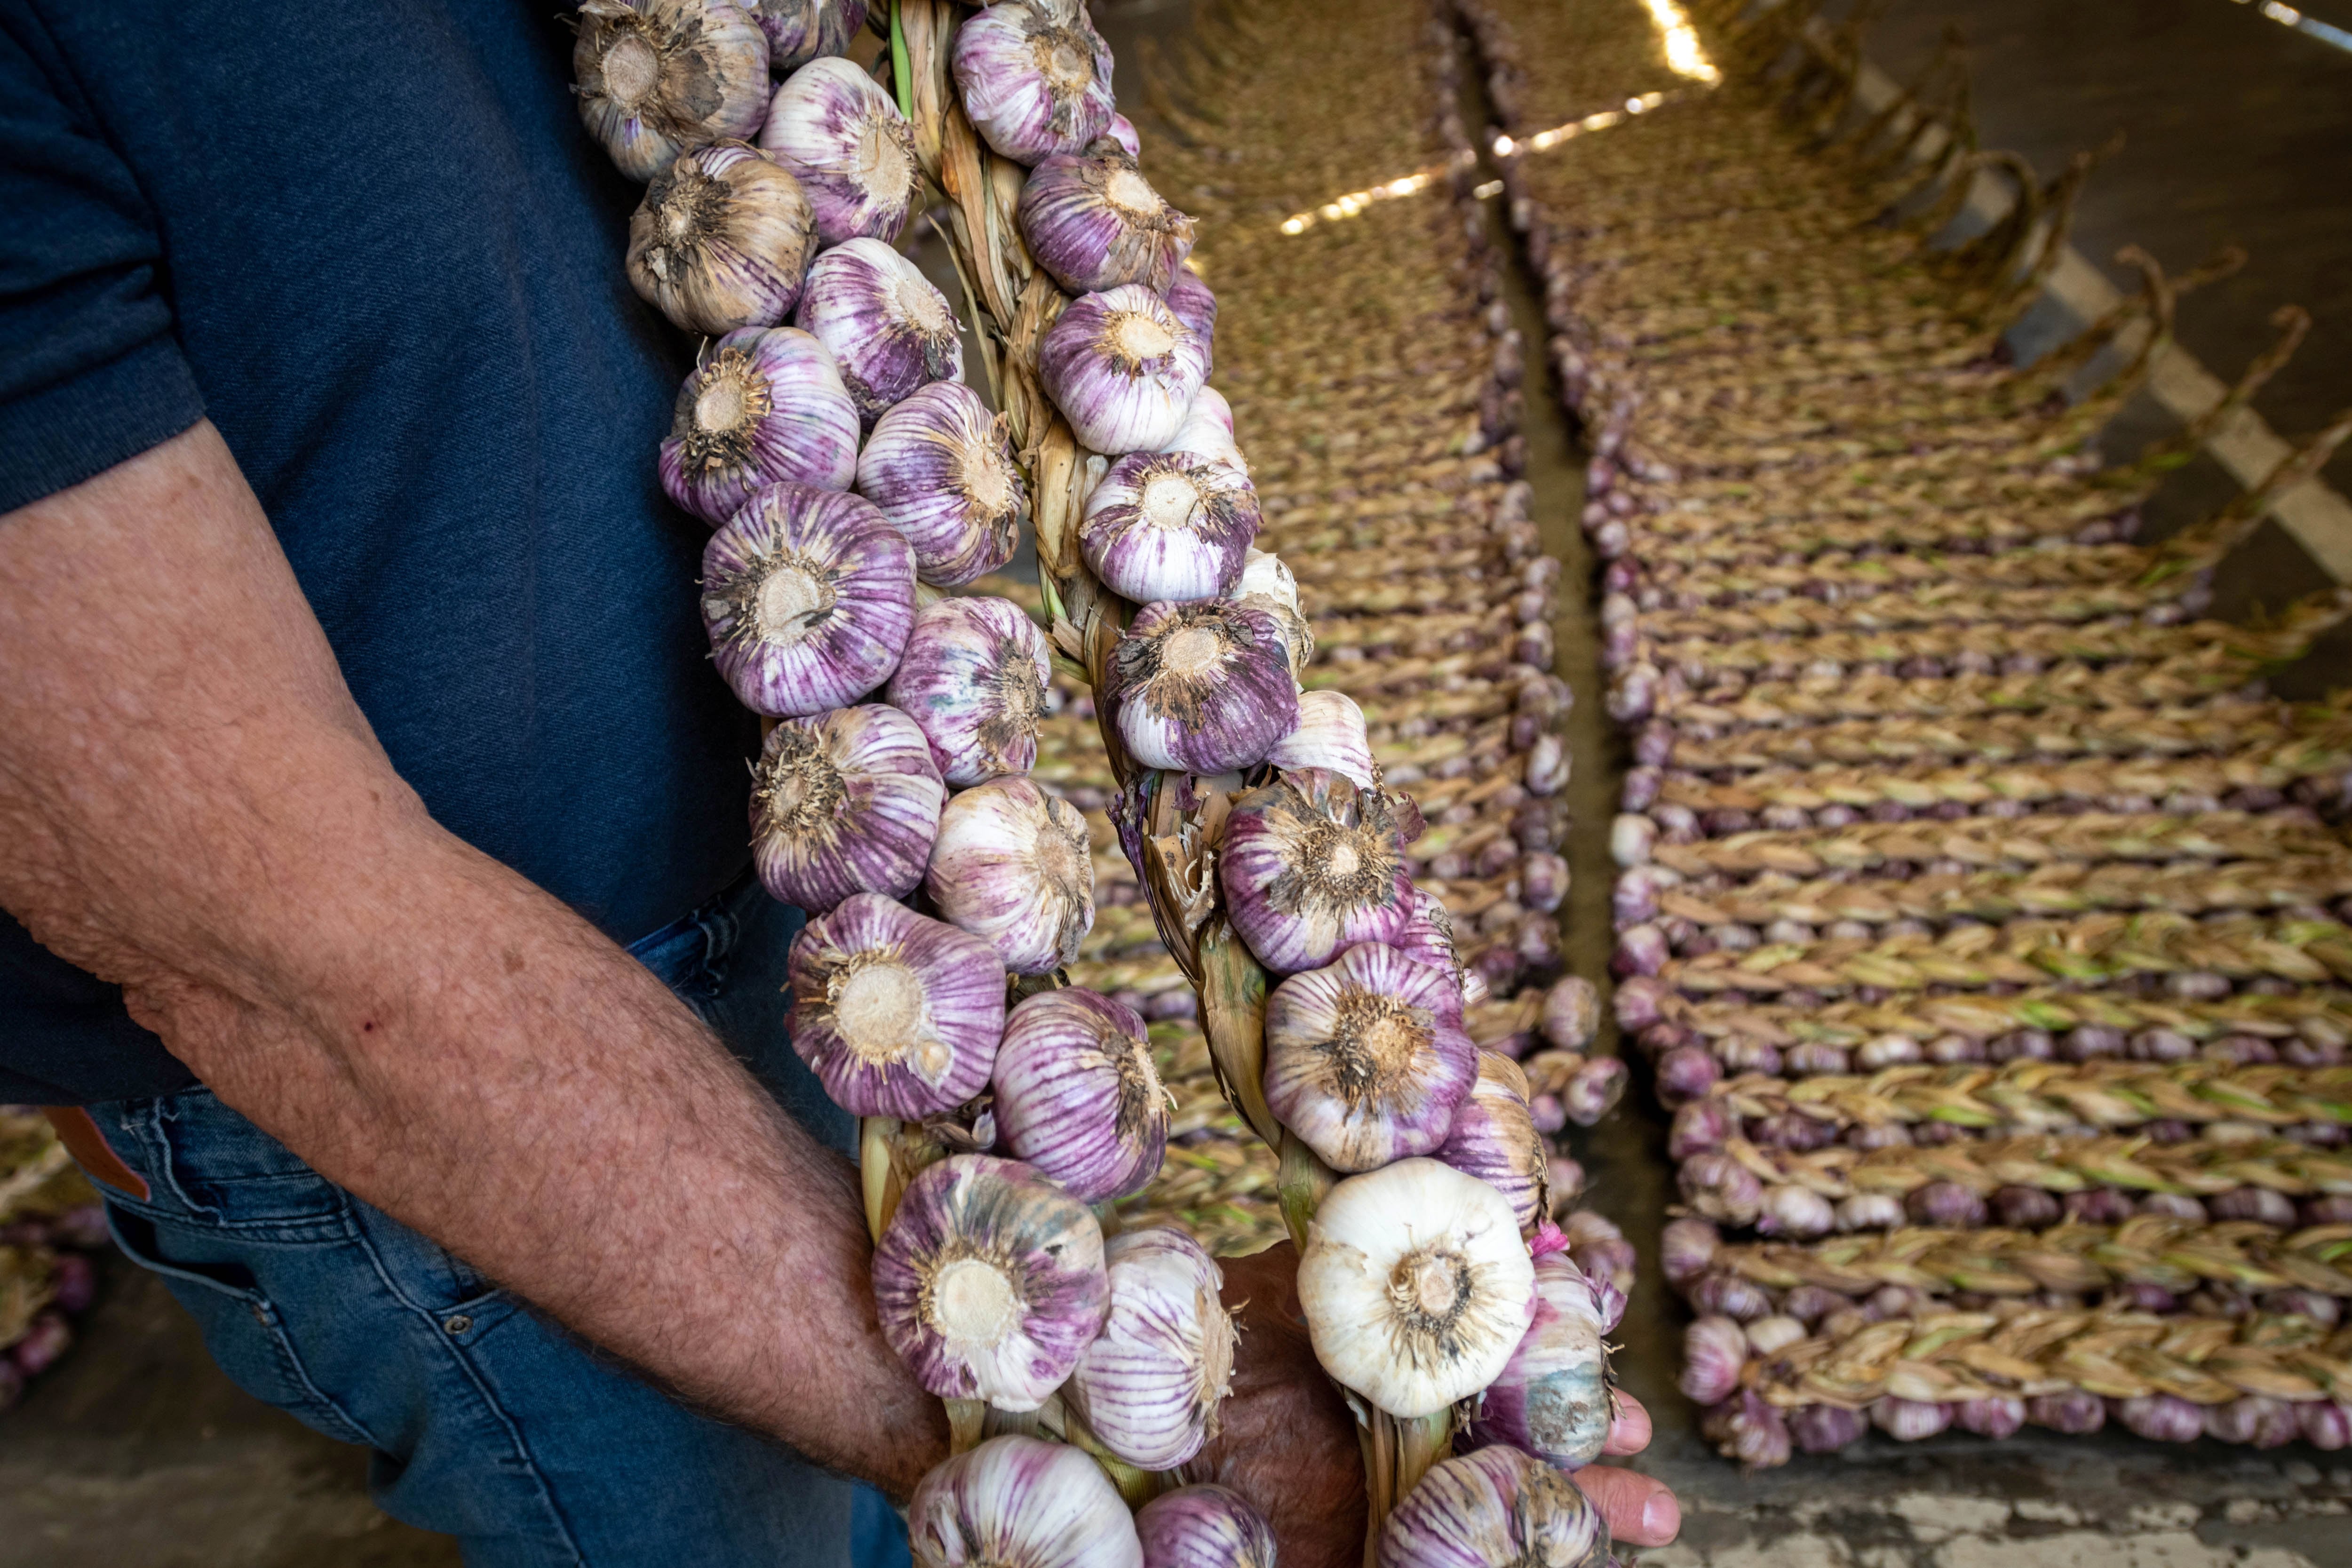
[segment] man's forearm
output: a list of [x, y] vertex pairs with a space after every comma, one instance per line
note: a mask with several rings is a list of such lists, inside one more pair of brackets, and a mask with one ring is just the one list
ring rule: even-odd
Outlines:
[[942, 1419], [878, 1338], [868, 1297], [861, 1213], [850, 1168], [793, 1127], [654, 976], [545, 894], [434, 826], [375, 745], [251, 495], [208, 426], [0, 524], [0, 900], [65, 957], [123, 985], [132, 1011], [218, 1092], [331, 1178], [444, 1243], [587, 1336], [707, 1406], [782, 1436], [813, 1457], [903, 1489], [945, 1445]]

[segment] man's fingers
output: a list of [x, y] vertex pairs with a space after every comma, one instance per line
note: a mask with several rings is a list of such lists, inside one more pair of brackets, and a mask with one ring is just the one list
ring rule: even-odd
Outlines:
[[1662, 1483], [1637, 1473], [1612, 1467], [1593, 1466], [1575, 1472], [1572, 1478], [1603, 1515], [1614, 1542], [1638, 1546], [1660, 1546], [1672, 1542], [1678, 1531], [1681, 1512], [1673, 1493]]
[[1602, 1450], [1605, 1455], [1621, 1457], [1639, 1453], [1648, 1446], [1653, 1434], [1652, 1419], [1640, 1402], [1629, 1394], [1620, 1392], [1615, 1394], [1612, 1420]]

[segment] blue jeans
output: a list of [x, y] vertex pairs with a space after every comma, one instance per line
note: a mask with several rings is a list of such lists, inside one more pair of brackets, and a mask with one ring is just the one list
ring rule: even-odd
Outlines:
[[[882, 1568], [907, 1561], [903, 1531], [881, 1499], [752, 1434], [690, 1413], [545, 1321], [443, 1248], [326, 1180], [204, 1088], [179, 1094], [89, 1108], [108, 1142], [150, 1186], [145, 1200], [107, 1191], [115, 1233], [126, 1254], [158, 1274], [199, 1322], [212, 1355], [239, 1386], [325, 1435], [372, 1448], [371, 1493], [389, 1515], [457, 1538], [470, 1568], [607, 1568], [674, 1563], [701, 1568]], [[786, 1043], [785, 957], [802, 914], [772, 901], [749, 879], [630, 950], [702, 1016], [777, 1099], [828, 1145], [851, 1147], [851, 1120], [830, 1103]]]

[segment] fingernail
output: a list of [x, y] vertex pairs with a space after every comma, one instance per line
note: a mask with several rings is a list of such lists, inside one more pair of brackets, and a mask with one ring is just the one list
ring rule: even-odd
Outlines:
[[1642, 1525], [1644, 1534], [1656, 1538], [1658, 1544], [1669, 1540], [1679, 1531], [1679, 1506], [1672, 1493], [1662, 1489], [1644, 1504], [1642, 1516]]

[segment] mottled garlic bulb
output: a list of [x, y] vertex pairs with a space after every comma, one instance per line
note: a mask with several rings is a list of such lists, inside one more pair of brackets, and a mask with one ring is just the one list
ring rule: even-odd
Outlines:
[[1267, 1104], [1281, 1121], [1337, 1171], [1368, 1171], [1406, 1156], [1433, 1153], [1444, 1142], [1455, 1110], [1476, 1076], [1476, 1049], [1459, 1024], [1459, 1004], [1450, 976], [1378, 943], [1363, 943], [1348, 949], [1328, 968], [1291, 975], [1272, 992], [1265, 1005], [1264, 1089]]
[[798, 68], [777, 90], [760, 136], [760, 146], [800, 180], [812, 205], [819, 237], [828, 247], [863, 237], [895, 243], [920, 191], [920, 176], [911, 129], [889, 95], [869, 75], [846, 59], [826, 56]]
[[727, 142], [682, 154], [654, 179], [630, 223], [625, 268], [635, 291], [684, 331], [717, 336], [748, 327], [778, 325], [791, 316], [817, 243], [812, 211], [797, 180], [758, 151], [739, 142]]
[[1083, 987], [1070, 986], [1040, 993], [1020, 1002], [1008, 1017], [994, 1071], [995, 1111], [1001, 1143], [1086, 1204], [1101, 1204], [1131, 1195], [1149, 1184], [1163, 1163], [1169, 1123], [1169, 1102], [1141, 1016], [1123, 1003]]
[[888, 700], [921, 728], [946, 784], [961, 789], [1003, 774], [1026, 773], [1035, 761], [1038, 723], [1053, 668], [1044, 635], [1025, 612], [1005, 599], [976, 596], [942, 599], [919, 611], [898, 668], [887, 685]]
[[772, 71], [787, 76], [818, 57], [845, 55], [858, 31], [867, 24], [868, 0], [759, 0], [751, 8], [770, 44]]
[[1152, 603], [1139, 610], [1112, 652], [1110, 687], [1117, 705], [1116, 728], [1129, 753], [1148, 766], [1211, 775], [1254, 765], [1297, 722], [1297, 699], [1279, 627], [1257, 609], [1209, 599], [1191, 604]]
[[948, 802], [926, 879], [926, 889], [942, 917], [990, 943], [1013, 971], [1026, 974], [1045, 973], [1071, 962], [1094, 919], [1092, 854], [1084, 817], [1076, 808], [1024, 776], [998, 777], [956, 795]]
[[1327, 963], [1342, 949], [1359, 942], [1391, 941], [1412, 915], [1414, 892], [1406, 866], [1395, 805], [1384, 793], [1360, 788], [1338, 773], [1308, 769], [1280, 777], [1235, 799], [1218, 869], [1232, 923], [1255, 957], [1276, 973], [1286, 974]]
[[574, 53], [575, 95], [583, 121], [626, 176], [642, 182], [655, 179], [683, 152], [716, 142], [747, 137], [759, 128], [766, 110], [770, 54], [766, 37], [744, 10], [724, 0], [582, 0]]
[[1435, 1157], [1452, 1167], [1487, 1183], [1506, 1197], [1522, 1231], [1529, 1230], [1546, 1216], [1549, 1154], [1530, 1112], [1528, 1079], [1517, 1062], [1496, 1053], [1481, 1050], [1477, 1058], [1477, 1076], [1467, 1096], [1456, 1106], [1445, 1142], [1435, 1151]]
[[1381, 1529], [1376, 1568], [1609, 1568], [1612, 1537], [1600, 1512], [1573, 1481], [1544, 1463], [1509, 1447], [1490, 1447], [1437, 1463], [1391, 1513]]

